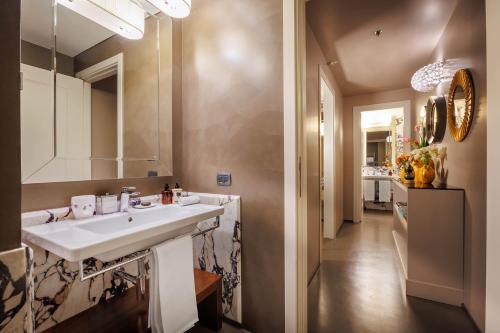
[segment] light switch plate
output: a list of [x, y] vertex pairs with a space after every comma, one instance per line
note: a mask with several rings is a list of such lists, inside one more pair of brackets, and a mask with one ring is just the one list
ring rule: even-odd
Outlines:
[[230, 172], [218, 172], [217, 175], [217, 184], [220, 186], [231, 186], [232, 181]]

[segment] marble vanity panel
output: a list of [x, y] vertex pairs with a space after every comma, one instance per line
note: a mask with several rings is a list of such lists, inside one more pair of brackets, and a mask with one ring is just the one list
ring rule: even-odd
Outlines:
[[[219, 228], [193, 239], [194, 253], [194, 261], [195, 267], [218, 274], [222, 277], [223, 291], [222, 293], [223, 309], [224, 316], [241, 324], [242, 317], [241, 303], [241, 231], [240, 208], [240, 196], [193, 193], [189, 193], [192, 195], [200, 195], [201, 203], [205, 204], [218, 205], [224, 206], [225, 211], [220, 220], [221, 224]], [[197, 227], [200, 230], [211, 226], [214, 219], [201, 222]]]
[[32, 290], [31, 280], [33, 251], [27, 247], [20, 248], [0, 253], [0, 332], [4, 333], [11, 332], [33, 332], [33, 323], [31, 313], [31, 307], [29, 306], [30, 294]]
[[[33, 294], [31, 302], [31, 307], [33, 319], [33, 325], [36, 331], [40, 332], [49, 328], [64, 320], [69, 318], [99, 303], [106, 302], [109, 298], [121, 294], [130, 287], [130, 283], [118, 278], [114, 278], [110, 272], [82, 282], [79, 275], [80, 271], [78, 262], [70, 262], [47, 251], [33, 244], [28, 244], [33, 250]], [[22, 226], [46, 223], [61, 223], [73, 217], [70, 207], [23, 213], [22, 218]], [[85, 274], [88, 274], [115, 263], [116, 261], [105, 263], [91, 257], [84, 262]], [[137, 274], [137, 266], [134, 262], [125, 266], [126, 273]]]

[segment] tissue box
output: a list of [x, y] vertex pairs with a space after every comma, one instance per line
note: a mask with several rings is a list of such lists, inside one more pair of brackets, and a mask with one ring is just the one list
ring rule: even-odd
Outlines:
[[96, 209], [98, 214], [102, 215], [107, 214], [118, 212], [118, 196], [116, 195], [111, 195], [107, 194], [102, 196], [97, 197]]

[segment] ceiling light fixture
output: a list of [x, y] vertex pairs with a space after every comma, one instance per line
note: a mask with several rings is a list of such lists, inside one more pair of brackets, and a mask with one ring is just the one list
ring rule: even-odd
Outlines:
[[373, 32], [373, 33], [375, 37], [381, 37], [381, 36], [383, 32], [383, 31], [382, 29], [378, 29]]
[[167, 15], [176, 18], [184, 18], [190, 15], [191, 7], [191, 0], [146, 0], [151, 4]]
[[57, 4], [60, 4], [69, 9], [120, 35], [126, 38], [135, 40], [143, 38], [144, 33], [144, 10], [131, 0], [110, 1], [102, 0], [57, 0]]
[[331, 61], [328, 61], [327, 64], [329, 66], [334, 66], [338, 65], [339, 61], [335, 60]]
[[453, 71], [449, 63], [445, 60], [441, 60], [434, 63], [426, 65], [415, 72], [411, 79], [411, 84], [414, 90], [421, 92], [430, 92], [439, 84], [446, 81], [450, 81], [453, 77]]

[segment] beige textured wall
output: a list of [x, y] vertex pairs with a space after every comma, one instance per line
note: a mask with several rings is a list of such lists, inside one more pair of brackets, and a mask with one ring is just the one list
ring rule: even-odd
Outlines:
[[499, 18], [500, 8], [500, 1], [496, 0], [486, 0], [487, 56], [487, 97], [488, 113], [487, 136], [487, 232], [486, 294], [486, 332], [500, 332], [500, 284], [500, 262], [497, 257], [500, 252], [500, 225], [499, 221], [500, 211], [500, 205], [498, 205], [498, 193], [500, 193], [500, 177], [498, 177], [498, 165], [500, 165], [500, 151], [497, 146], [500, 142], [500, 111], [500, 96], [498, 93], [500, 90], [500, 39], [497, 32], [500, 31], [500, 22]]
[[181, 23], [174, 20], [172, 28], [173, 59], [172, 74], [172, 116], [173, 164], [173, 177], [167, 177], [142, 178], [107, 180], [86, 181], [78, 182], [55, 183], [37, 184], [26, 184], [22, 185], [22, 211], [27, 211], [44, 209], [65, 206], [69, 205], [71, 196], [86, 194], [119, 193], [122, 186], [137, 186], [138, 191], [144, 194], [152, 194], [160, 192], [166, 182], [173, 184], [177, 181], [180, 182], [182, 163], [181, 155], [182, 147], [182, 104], [181, 69], [182, 63], [181, 42], [182, 36]]
[[19, 84], [20, 42], [20, 0], [7, 0], [2, 2], [0, 13], [0, 44], [3, 50], [9, 50], [0, 56], [0, 72], [2, 76], [0, 83], [0, 110], [2, 117], [0, 124], [0, 142], [2, 150], [2, 161], [0, 165], [0, 173], [2, 177], [2, 190], [0, 194], [0, 201], [3, 207], [0, 211], [0, 252], [20, 247], [20, 188], [21, 176], [20, 153], [20, 97]]
[[92, 179], [112, 179], [117, 177], [117, 160], [108, 160], [117, 157], [117, 76], [115, 75], [91, 84], [91, 156], [95, 158], [102, 158], [91, 160], [91, 171]]
[[[192, 14], [182, 22], [182, 52], [183, 73], [182, 77], [183, 105], [183, 174], [184, 187], [194, 191], [239, 194], [242, 199], [242, 307], [243, 327], [255, 333], [284, 332], [284, 223], [283, 180], [284, 174], [283, 139], [282, 0], [218, 0], [215, 6], [212, 1], [194, 0]], [[233, 184], [230, 188], [216, 186], [216, 173], [220, 170], [232, 172]]]
[[[476, 111], [470, 133], [466, 139], [460, 143], [455, 142], [447, 129], [443, 142], [448, 146], [448, 159], [446, 163], [449, 171], [448, 184], [460, 187], [465, 189], [465, 249], [464, 253], [465, 287], [465, 303], [466, 307], [479, 327], [484, 331], [485, 317], [486, 223], [486, 123], [487, 117], [486, 94], [486, 32], [485, 5], [484, 1], [472, 0], [460, 0], [446, 28], [430, 61], [436, 61], [443, 58], [448, 59], [455, 59], [461, 67], [470, 69], [475, 86], [476, 100]], [[425, 104], [429, 95], [447, 95], [449, 84], [442, 84], [434, 91], [428, 94], [417, 94], [416, 105], [418, 110]]]
[[[343, 108], [344, 112], [343, 117], [344, 141], [344, 198], [344, 220], [352, 220], [353, 216], [353, 108], [359, 106], [395, 102], [407, 100], [414, 101], [414, 91], [410, 88], [403, 88], [405, 89], [394, 90], [371, 94], [347, 97], [344, 98], [344, 104]], [[414, 107], [412, 107], [412, 115], [414, 112]]]
[[335, 135], [335, 171], [336, 184], [335, 191], [337, 200], [334, 204], [335, 220], [337, 226], [341, 227], [343, 214], [342, 176], [343, 172], [342, 121], [343, 102], [342, 93], [335, 79], [326, 62], [327, 62], [312, 31], [308, 25], [306, 39], [306, 55], [307, 105], [305, 131], [307, 143], [307, 171], [308, 183], [307, 188], [308, 250], [308, 280], [312, 278], [320, 263], [320, 241], [321, 237], [320, 204], [320, 142], [319, 135], [320, 107], [319, 103], [320, 95], [320, 80], [319, 67], [323, 70], [335, 92], [335, 103], [336, 113], [334, 117]]

